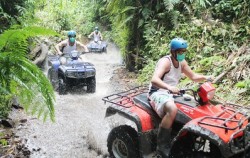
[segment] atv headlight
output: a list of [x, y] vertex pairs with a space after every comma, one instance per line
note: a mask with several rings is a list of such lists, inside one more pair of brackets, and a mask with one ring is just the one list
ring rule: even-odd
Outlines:
[[215, 89], [207, 93], [207, 97], [209, 101], [210, 100], [214, 97], [215, 93]]
[[75, 72], [72, 72], [68, 71], [66, 74], [67, 77], [75, 77], [75, 75], [76, 77]]
[[74, 58], [78, 57], [78, 51], [74, 51], [76, 50], [72, 51], [71, 52], [71, 56]]
[[215, 89], [211, 83], [207, 82], [203, 84], [202, 84], [199, 89], [198, 94], [202, 100], [203, 103], [205, 103], [212, 99], [214, 97], [215, 93]]
[[95, 71], [88, 71], [86, 72], [87, 76], [94, 76], [95, 75]]

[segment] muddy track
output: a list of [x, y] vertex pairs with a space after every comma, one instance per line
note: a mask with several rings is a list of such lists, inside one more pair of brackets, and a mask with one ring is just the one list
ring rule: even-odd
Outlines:
[[85, 61], [89, 61], [95, 65], [96, 71], [97, 88], [95, 94], [89, 94], [82, 89], [78, 91], [71, 92], [66, 95], [59, 96], [56, 92], [56, 98], [55, 113], [56, 119], [55, 123], [47, 121], [44, 124], [42, 121], [30, 116], [23, 114], [17, 117], [27, 118], [27, 122], [19, 127], [16, 134], [18, 136], [26, 141], [27, 146], [31, 152], [31, 157], [38, 158], [45, 157], [52, 158], [85, 158], [108, 157], [108, 154], [106, 144], [106, 139], [111, 127], [110, 122], [105, 119], [105, 111], [107, 106], [103, 103], [102, 98], [116, 91], [121, 91], [124, 87], [119, 84], [120, 80], [116, 81], [112, 78], [117, 69], [121, 67], [122, 59], [117, 48], [113, 45], [109, 45], [107, 54], [97, 54], [89, 53], [84, 55]]

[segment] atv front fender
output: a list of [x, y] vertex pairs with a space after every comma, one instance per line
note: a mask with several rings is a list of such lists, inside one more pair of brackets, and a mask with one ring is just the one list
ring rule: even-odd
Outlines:
[[[222, 137], [221, 136], [221, 132], [223, 131], [225, 136], [232, 138], [232, 135], [227, 135], [229, 134], [225, 132], [225, 129], [219, 129], [220, 130], [221, 130], [219, 133], [218, 130], [214, 130], [215, 129], [208, 126], [206, 126], [202, 127], [199, 123], [199, 121], [202, 119], [198, 118], [200, 119], [195, 119], [191, 121], [187, 124], [180, 130], [178, 134], [174, 139], [172, 143], [172, 146], [181, 139], [190, 133], [191, 133], [204, 138], [212, 143], [217, 146], [220, 151], [221, 155], [226, 158], [230, 157], [239, 153], [243, 153], [243, 149], [238, 149], [233, 151], [232, 146], [230, 143], [231, 142], [225, 142], [224, 138]], [[243, 130], [244, 129], [240, 130], [243, 131]]]

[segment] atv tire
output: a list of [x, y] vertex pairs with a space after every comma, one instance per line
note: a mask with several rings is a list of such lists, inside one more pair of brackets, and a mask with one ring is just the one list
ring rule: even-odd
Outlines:
[[[219, 150], [212, 142], [206, 143], [208, 140], [199, 136], [195, 134], [188, 133], [177, 141], [177, 142], [174, 143], [171, 149], [171, 157], [176, 158], [174, 157], [193, 158], [222, 158], [221, 154]], [[206, 151], [206, 152], [203, 150], [208, 150], [207, 149], [211, 150], [208, 152]]]
[[67, 93], [67, 89], [66, 84], [65, 84], [63, 79], [61, 78], [59, 78], [59, 85], [58, 89], [59, 95], [65, 95]]
[[140, 158], [140, 155], [138, 141], [138, 137], [136, 132], [132, 127], [125, 125], [121, 126], [119, 126], [113, 129], [109, 134], [107, 141], [107, 145], [109, 153], [111, 158]]
[[105, 46], [103, 49], [103, 53], [107, 53], [107, 48]]
[[89, 77], [91, 78], [87, 78], [87, 93], [95, 93], [96, 89], [96, 81], [95, 77]]
[[55, 91], [56, 90], [58, 89], [58, 83], [56, 83], [57, 78], [56, 80], [55, 76], [54, 72], [55, 73], [53, 69], [54, 68], [51, 68], [48, 70], [47, 77], [49, 80]]

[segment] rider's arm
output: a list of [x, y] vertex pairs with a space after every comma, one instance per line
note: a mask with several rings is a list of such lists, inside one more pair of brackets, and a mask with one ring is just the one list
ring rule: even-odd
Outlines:
[[162, 77], [163, 79], [164, 74], [168, 73], [170, 70], [171, 64], [169, 59], [167, 58], [163, 58], [161, 59], [160, 59], [158, 63], [152, 78], [151, 80], [151, 84], [156, 87], [159, 88], [160, 88], [172, 91], [174, 93], [179, 93], [179, 89], [175, 87], [169, 85], [164, 82], [163, 83]]
[[100, 40], [104, 40], [103, 39], [101, 32], [99, 32]]
[[85, 52], [89, 52], [88, 48], [83, 44], [77, 41], [77, 45], [78, 45], [83, 48]]
[[93, 36], [94, 32], [90, 32], [92, 33], [89, 35], [88, 34], [88, 38], [91, 38]]
[[60, 49], [61, 47], [62, 49], [62, 47], [67, 45], [67, 41], [65, 40], [63, 41], [62, 41], [59, 43], [55, 45], [55, 49], [56, 49], [58, 55], [62, 55], [63, 54]]
[[182, 72], [189, 78], [193, 81], [198, 82], [205, 80], [207, 80], [213, 76], [206, 76], [201, 74], [197, 74], [193, 72], [185, 60], [182, 62], [181, 61], [182, 67]]

